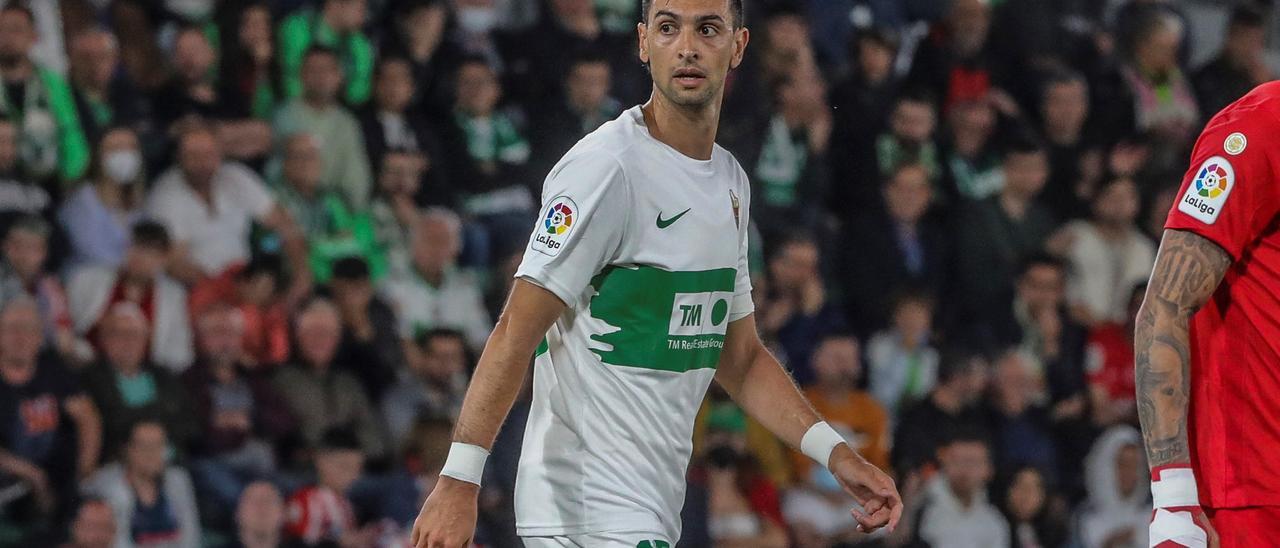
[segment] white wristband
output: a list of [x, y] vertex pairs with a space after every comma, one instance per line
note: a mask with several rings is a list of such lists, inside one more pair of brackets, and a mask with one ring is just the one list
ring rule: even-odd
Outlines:
[[829, 466], [830, 455], [836, 446], [846, 442], [827, 422], [821, 421], [812, 425], [802, 438], [800, 446], [801, 452], [825, 467]]
[[1193, 470], [1189, 467], [1178, 467], [1158, 469], [1153, 473], [1151, 488], [1153, 498], [1153, 507], [1158, 509], [1199, 506], [1198, 491]]
[[445, 463], [439, 475], [480, 486], [484, 468], [489, 451], [475, 445], [453, 442]]

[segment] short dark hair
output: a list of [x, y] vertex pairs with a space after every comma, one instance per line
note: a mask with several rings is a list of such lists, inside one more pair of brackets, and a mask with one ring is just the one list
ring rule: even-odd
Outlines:
[[1076, 71], [1068, 69], [1060, 69], [1053, 71], [1044, 78], [1040, 87], [1041, 97], [1042, 99], [1053, 86], [1078, 83], [1084, 85], [1088, 91], [1088, 81], [1083, 75]]
[[270, 275], [278, 281], [283, 275], [283, 263], [281, 258], [278, 254], [270, 253], [263, 253], [251, 257], [251, 259], [235, 277], [237, 280], [244, 281], [249, 280], [261, 274]]
[[574, 51], [571, 58], [570, 69], [575, 68], [580, 65], [587, 64], [602, 64], [609, 65], [609, 58], [595, 48], [582, 48]]
[[1042, 140], [1037, 136], [1028, 131], [1019, 131], [1009, 138], [1005, 145], [1003, 153], [1004, 158], [1015, 155], [1028, 155], [1046, 153], [1047, 149]]
[[427, 329], [420, 331], [415, 338], [415, 342], [419, 348], [425, 348], [431, 340], [439, 338], [454, 339], [460, 341], [466, 348], [466, 339], [464, 333], [456, 329], [439, 327]]
[[134, 246], [145, 247], [162, 251], [168, 251], [171, 244], [171, 240], [167, 230], [163, 225], [154, 221], [146, 220], [135, 224], [131, 231], [131, 239]]
[[49, 222], [39, 215], [32, 213], [24, 213], [15, 219], [4, 234], [5, 238], [14, 233], [20, 231], [38, 235], [46, 239], [50, 238], [51, 230], [51, 226]]
[[1234, 28], [1262, 28], [1266, 26], [1266, 14], [1263, 9], [1255, 5], [1246, 4], [1235, 7], [1232, 12], [1229, 21], [1229, 27]]
[[368, 264], [363, 258], [356, 256], [348, 256], [340, 259], [334, 262], [332, 270], [332, 277], [334, 280], [355, 281], [361, 281], [369, 279], [370, 275], [370, 270]]
[[944, 437], [945, 441], [941, 447], [949, 447], [955, 444], [966, 443], [979, 444], [990, 450], [990, 440], [988, 436], [977, 427], [970, 426], [958, 428], [948, 433]]
[[897, 53], [901, 44], [900, 38], [897, 32], [891, 28], [882, 26], [874, 26], [858, 32], [854, 35], [852, 43], [855, 51], [860, 49], [862, 41], [867, 41]]
[[308, 59], [316, 55], [327, 55], [333, 57], [336, 61], [340, 60], [339, 52], [336, 49], [322, 45], [312, 45], [304, 52], [303, 59], [304, 63]]
[[937, 376], [937, 384], [944, 384], [971, 372], [987, 360], [986, 356], [982, 353], [973, 349], [960, 347], [952, 347], [944, 350], [939, 360]]
[[927, 289], [918, 285], [908, 284], [896, 288], [892, 291], [890, 300], [893, 311], [907, 304], [912, 303], [923, 305], [932, 311], [936, 305], [936, 299], [933, 293]]
[[904, 103], [912, 103], [923, 104], [932, 109], [936, 109], [937, 105], [937, 97], [930, 91], [921, 87], [909, 88], [898, 94], [893, 103], [895, 109], [900, 105]]
[[2, 8], [0, 8], [0, 14], [8, 12], [16, 12], [24, 15], [27, 19], [29, 24], [33, 26], [35, 25], [35, 20], [33, 11], [23, 3], [15, 2], [10, 2]]
[[340, 426], [327, 429], [323, 434], [316, 445], [316, 449], [322, 452], [343, 450], [360, 451], [361, 447], [359, 439], [353, 429], [346, 427]]
[[1018, 272], [1018, 277], [1021, 278], [1034, 268], [1042, 266], [1046, 266], [1054, 268], [1062, 272], [1066, 271], [1066, 263], [1062, 260], [1050, 254], [1041, 252], [1033, 254], [1025, 258], [1021, 263]]
[[812, 234], [803, 230], [793, 230], [781, 235], [769, 245], [765, 245], [766, 262], [771, 262], [780, 257], [789, 248], [795, 246], [812, 246], [817, 248], [821, 251], [817, 238]]
[[[731, 13], [734, 19], [732, 22], [733, 28], [741, 28], [745, 26], [746, 18], [744, 0], [730, 0]], [[649, 22], [652, 0], [641, 0], [641, 22], [645, 23]]]

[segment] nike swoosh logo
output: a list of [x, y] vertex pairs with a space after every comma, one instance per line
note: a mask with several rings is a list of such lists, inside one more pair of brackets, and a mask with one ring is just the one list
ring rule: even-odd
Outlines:
[[663, 219], [661, 211], [659, 213], [656, 222], [658, 229], [665, 229], [674, 223], [691, 210], [691, 208], [689, 208], [669, 219]]

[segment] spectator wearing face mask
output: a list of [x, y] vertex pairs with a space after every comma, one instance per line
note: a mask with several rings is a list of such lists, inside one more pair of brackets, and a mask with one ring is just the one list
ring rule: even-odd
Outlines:
[[130, 128], [116, 127], [105, 130], [97, 144], [88, 182], [69, 197], [58, 210], [58, 221], [67, 234], [71, 249], [64, 269], [69, 272], [81, 266], [93, 265], [116, 267], [124, 260], [132, 226], [141, 219], [146, 177], [138, 137]]

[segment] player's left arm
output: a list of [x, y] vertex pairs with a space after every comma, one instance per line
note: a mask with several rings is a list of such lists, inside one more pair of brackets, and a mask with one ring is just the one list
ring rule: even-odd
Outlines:
[[[793, 448], [802, 449], [805, 436], [823, 421], [779, 362], [764, 346], [758, 335], [753, 313], [731, 323], [726, 334], [725, 346], [715, 378], [730, 396], [753, 418]], [[840, 480], [846, 491], [862, 505], [865, 512], [852, 511], [861, 529], [868, 532], [887, 525], [891, 530], [896, 527], [903, 511], [901, 498], [892, 479], [858, 454], [846, 443], [839, 443], [832, 449], [826, 461], [820, 461]]]

